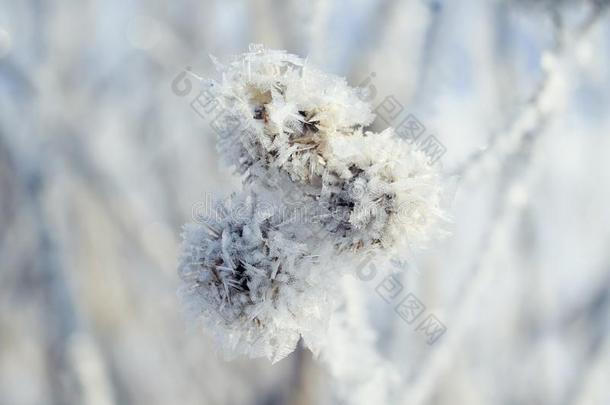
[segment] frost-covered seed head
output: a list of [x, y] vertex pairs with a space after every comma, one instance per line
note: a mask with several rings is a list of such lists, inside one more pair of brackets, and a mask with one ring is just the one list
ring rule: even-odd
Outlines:
[[280, 51], [267, 51], [245, 54], [225, 66], [218, 65], [223, 74], [221, 82], [212, 84], [213, 93], [234, 118], [244, 123], [247, 130], [222, 133], [220, 139], [220, 151], [239, 173], [247, 173], [248, 182], [264, 181], [283, 173], [303, 190], [303, 198], [310, 198], [328, 211], [321, 219], [336, 235], [334, 244], [342, 249], [361, 248], [391, 248], [398, 243], [416, 243], [426, 239], [439, 216], [440, 191], [437, 169], [428, 165], [424, 154], [396, 137], [390, 128], [379, 135], [362, 129], [373, 120], [370, 106], [362, 100], [360, 90], [348, 86], [344, 79], [318, 71], [296, 56]]
[[441, 213], [439, 176], [436, 168], [427, 164], [427, 157], [397, 137], [391, 128], [377, 134], [365, 130], [373, 119], [370, 106], [362, 100], [359, 90], [349, 87], [344, 79], [323, 73], [296, 56], [280, 51], [265, 50], [240, 56], [226, 66], [218, 65], [223, 80], [208, 83], [208, 89], [230, 120], [242, 124], [238, 130], [230, 125], [219, 127], [219, 151], [244, 179], [245, 189], [217, 206], [218, 215], [200, 224], [185, 227], [182, 259], [178, 270], [182, 281], [181, 295], [192, 314], [201, 319], [214, 335], [228, 357], [241, 354], [278, 360], [292, 351], [300, 337], [313, 352], [322, 346], [328, 319], [333, 308], [333, 291], [340, 276], [361, 256], [373, 249], [388, 253], [428, 239]]
[[238, 354], [248, 354], [254, 357], [263, 356], [276, 361], [290, 353], [301, 336], [308, 339], [312, 349], [325, 329], [328, 313], [323, 307], [329, 303], [333, 280], [330, 274], [323, 276], [310, 247], [300, 239], [308, 239], [303, 235], [296, 235], [272, 209], [274, 205], [266, 203], [260, 195], [250, 191], [233, 196], [217, 205], [216, 214], [200, 224], [192, 224], [184, 227], [182, 255], [179, 267], [179, 274], [182, 280], [181, 295], [191, 315], [204, 321], [204, 325], [214, 332], [218, 342], [229, 357]]

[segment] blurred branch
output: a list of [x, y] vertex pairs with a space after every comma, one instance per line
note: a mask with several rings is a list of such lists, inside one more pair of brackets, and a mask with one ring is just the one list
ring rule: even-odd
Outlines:
[[[411, 386], [407, 388], [403, 403], [411, 405], [417, 405], [425, 403], [433, 393], [435, 387], [441, 375], [451, 364], [463, 337], [473, 321], [473, 317], [476, 312], [477, 299], [491, 279], [494, 269], [491, 262], [493, 255], [502, 244], [502, 237], [517, 217], [522, 207], [512, 205], [511, 198], [498, 198], [500, 206], [491, 222], [489, 231], [483, 235], [479, 258], [475, 259], [470, 279], [464, 283], [465, 288], [456, 295], [460, 300], [455, 306], [450, 324], [450, 331], [431, 355]], [[533, 154], [541, 136], [550, 111], [542, 104], [551, 88], [557, 71], [557, 66], [551, 66], [528, 108], [524, 116], [520, 117], [507, 137], [510, 141], [508, 148], [506, 143], [502, 144], [503, 163], [507, 168], [505, 159], [508, 154], [522, 155], [521, 172], [506, 171], [505, 175], [509, 178], [498, 190], [499, 196], [505, 196], [505, 190], [521, 189], [526, 190], [531, 186]], [[588, 32], [600, 15], [596, 13], [596, 18], [588, 20], [585, 25], [586, 29], [581, 29], [578, 38], [583, 38], [583, 32]], [[467, 175], [479, 158], [464, 165], [459, 174]], [[564, 53], [563, 41], [558, 39], [555, 52]], [[562, 24], [557, 24], [558, 37], [562, 37]]]
[[[24, 268], [32, 267], [31, 289], [41, 293], [46, 345], [48, 379], [52, 388], [53, 402], [58, 404], [73, 403], [81, 403], [89, 405], [105, 405], [113, 403], [109, 383], [106, 379], [106, 371], [93, 340], [86, 334], [81, 317], [65, 274], [60, 252], [56, 246], [54, 234], [45, 210], [44, 203], [45, 187], [50, 180], [40, 164], [45, 161], [39, 158], [36, 150], [28, 152], [35, 158], [31, 159], [18, 152], [17, 148], [13, 148], [7, 138], [0, 133], [0, 154], [7, 156], [12, 173], [21, 187], [22, 197], [25, 203], [21, 208], [26, 210], [34, 228], [32, 232], [36, 237], [31, 247], [35, 255], [24, 258]], [[76, 336], [81, 336], [81, 341], [87, 341], [87, 353], [91, 361], [95, 360], [97, 367], [95, 376], [96, 386], [89, 384], [91, 375], [81, 368], [73, 346]]]
[[[504, 159], [517, 148], [522, 137], [533, 128], [537, 127], [552, 111], [552, 107], [549, 103], [552, 98], [553, 85], [556, 78], [556, 70], [545, 69], [543, 78], [518, 117], [514, 120], [505, 134], [493, 134], [490, 138], [487, 146], [482, 150], [474, 152], [449, 172], [464, 179], [479, 174], [485, 169], [485, 165], [496, 164]], [[563, 23], [560, 15], [555, 8], [551, 16], [556, 31], [554, 47], [548, 51], [547, 60], [553, 63], [562, 63], [571, 56], [571, 52], [587, 35], [608, 10], [604, 5], [594, 7], [586, 21], [578, 28], [571, 39], [564, 37]]]

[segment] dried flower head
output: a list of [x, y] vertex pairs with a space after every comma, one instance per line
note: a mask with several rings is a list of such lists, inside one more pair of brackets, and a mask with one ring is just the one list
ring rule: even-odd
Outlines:
[[292, 351], [301, 336], [312, 351], [320, 349], [329, 316], [333, 308], [332, 292], [339, 278], [355, 259], [372, 249], [388, 252], [426, 240], [441, 214], [439, 177], [436, 168], [428, 165], [426, 156], [398, 138], [391, 128], [378, 134], [364, 129], [373, 119], [370, 106], [362, 100], [358, 89], [350, 88], [344, 79], [318, 71], [298, 57], [281, 51], [259, 50], [242, 55], [225, 66], [216, 63], [223, 76], [221, 82], [208, 82], [208, 89], [229, 119], [242, 124], [237, 130], [234, 125], [218, 126], [220, 154], [244, 177], [245, 189], [219, 205], [216, 217], [185, 228], [182, 258], [179, 271], [183, 283], [182, 295], [191, 311], [203, 320], [228, 355], [245, 354], [255, 357], [264, 356], [276, 361]]
[[[182, 282], [181, 295], [191, 314], [204, 320], [206, 327], [215, 334], [218, 342], [229, 358], [237, 354], [245, 354], [255, 357], [263, 356], [276, 361], [293, 351], [301, 335], [315, 351], [317, 343], [324, 332], [329, 315], [328, 308], [336, 272], [321, 267], [307, 242], [313, 240], [291, 224], [272, 202], [251, 191], [234, 195], [217, 205], [214, 215], [197, 224], [186, 226], [183, 235], [184, 240], [179, 272]], [[320, 254], [324, 249], [316, 249]]]
[[335, 243], [341, 249], [379, 247], [389, 248], [402, 241], [414, 243], [425, 239], [440, 214], [438, 177], [436, 168], [428, 165], [424, 154], [396, 137], [391, 129], [379, 134], [363, 130], [373, 120], [370, 105], [362, 100], [359, 89], [349, 87], [344, 79], [318, 71], [299, 58], [281, 51], [267, 51], [244, 54], [226, 66], [218, 66], [223, 74], [221, 83], [212, 83], [213, 94], [234, 119], [245, 124], [246, 131], [229, 130], [220, 134], [220, 151], [239, 173], [247, 173], [247, 181], [266, 182], [284, 172], [303, 192], [303, 198], [309, 198], [327, 209], [325, 219], [328, 229], [336, 234]]

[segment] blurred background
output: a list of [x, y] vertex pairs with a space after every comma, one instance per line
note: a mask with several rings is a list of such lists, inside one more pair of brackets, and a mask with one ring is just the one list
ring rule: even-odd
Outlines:
[[[387, 404], [610, 404], [610, 113], [610, 27], [606, 1], [284, 0], [137, 0], [0, 0], [0, 405], [59, 404]], [[407, 324], [379, 294], [383, 280], [345, 280], [346, 306], [333, 325], [328, 349], [318, 360], [302, 348], [272, 367], [266, 360], [223, 361], [199, 327], [186, 323], [178, 303], [176, 265], [182, 224], [191, 220], [193, 207], [210, 196], [222, 197], [239, 188], [239, 180], [219, 166], [209, 117], [201, 117], [189, 104], [197, 96], [196, 83], [178, 94], [171, 83], [188, 66], [201, 77], [215, 75], [209, 53], [222, 59], [246, 51], [251, 42], [296, 53], [322, 68], [370, 88], [374, 106], [392, 96], [405, 109], [394, 125], [410, 112], [443, 144], [442, 171], [454, 186], [449, 234], [398, 265], [403, 294], [413, 293], [447, 329], [433, 344], [417, 322]]]

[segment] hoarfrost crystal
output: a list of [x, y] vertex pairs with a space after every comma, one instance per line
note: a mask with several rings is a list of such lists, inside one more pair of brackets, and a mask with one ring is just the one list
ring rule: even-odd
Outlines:
[[209, 328], [213, 331], [228, 357], [234, 354], [249, 354], [279, 360], [294, 349], [300, 336], [312, 342], [316, 339], [315, 333], [323, 333], [328, 315], [323, 309], [328, 304], [330, 288], [322, 284], [332, 280], [322, 274], [316, 274], [324, 269], [315, 265], [315, 259], [303, 237], [294, 233], [298, 228], [286, 226], [284, 218], [269, 201], [254, 192], [246, 191], [218, 204], [215, 214], [202, 223], [185, 227], [183, 254], [179, 270], [183, 284], [181, 292], [191, 312], [202, 316]]
[[427, 164], [427, 157], [396, 136], [391, 128], [377, 134], [365, 129], [374, 119], [370, 105], [363, 101], [359, 89], [349, 87], [344, 79], [321, 72], [296, 56], [281, 51], [259, 50], [241, 55], [227, 65], [217, 64], [223, 80], [206, 82], [206, 89], [230, 120], [240, 126], [217, 126], [219, 152], [244, 180], [244, 190], [218, 205], [215, 217], [207, 218], [204, 223], [185, 227], [182, 259], [179, 267], [184, 301], [193, 314], [202, 319], [228, 356], [240, 354], [277, 360], [292, 352], [300, 337], [315, 353], [322, 347], [338, 279], [358, 257], [372, 250], [387, 252], [424, 241], [428, 238], [441, 214], [439, 177], [436, 168]]

